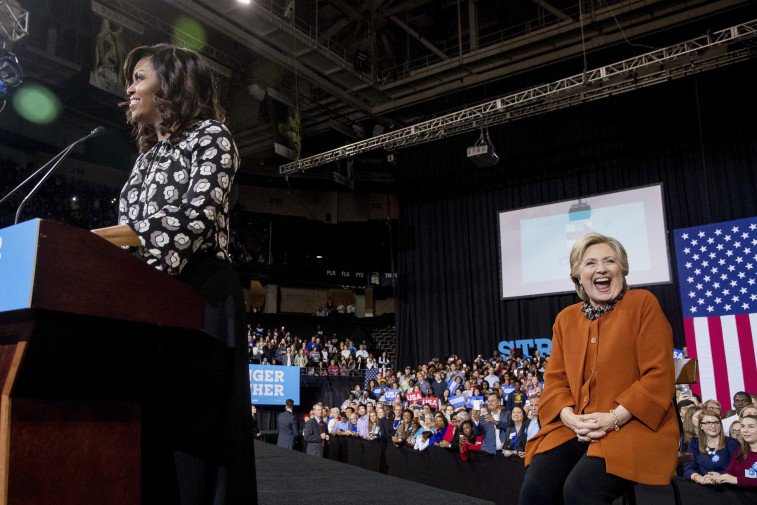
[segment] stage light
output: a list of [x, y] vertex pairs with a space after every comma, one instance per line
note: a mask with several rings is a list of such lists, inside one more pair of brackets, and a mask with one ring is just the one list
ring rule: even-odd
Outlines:
[[5, 50], [0, 50], [0, 99], [7, 96], [10, 88], [16, 87], [22, 83], [23, 79], [23, 72], [17, 57], [12, 53]]
[[242, 4], [249, 5], [251, 2], [251, 0], [238, 0], [238, 2]]

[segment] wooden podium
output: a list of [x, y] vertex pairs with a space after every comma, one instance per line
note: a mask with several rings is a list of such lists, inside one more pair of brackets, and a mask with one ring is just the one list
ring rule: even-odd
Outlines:
[[210, 450], [220, 417], [222, 392], [227, 389], [231, 365], [226, 348], [203, 332], [204, 301], [198, 292], [85, 230], [53, 222], [34, 220], [0, 230], [0, 491], [0, 505], [171, 503], [175, 489], [165, 455], [176, 449], [199, 454]]

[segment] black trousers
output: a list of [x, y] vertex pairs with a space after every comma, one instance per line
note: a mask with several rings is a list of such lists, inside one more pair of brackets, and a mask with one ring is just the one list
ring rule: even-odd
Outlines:
[[586, 456], [589, 443], [580, 442], [575, 438], [547, 452], [534, 456], [525, 476], [518, 502], [521, 505], [541, 504], [546, 505], [592, 505], [609, 504], [625, 493], [632, 490], [634, 482], [606, 473], [605, 459]]

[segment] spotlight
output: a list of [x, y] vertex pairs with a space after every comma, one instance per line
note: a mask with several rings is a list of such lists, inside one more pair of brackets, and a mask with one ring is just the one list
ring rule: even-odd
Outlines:
[[8, 95], [9, 89], [19, 86], [23, 80], [23, 72], [18, 59], [15, 54], [5, 50], [0, 50], [0, 99]]

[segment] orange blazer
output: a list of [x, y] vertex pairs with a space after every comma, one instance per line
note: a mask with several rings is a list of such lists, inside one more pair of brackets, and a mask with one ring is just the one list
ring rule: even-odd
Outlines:
[[678, 427], [672, 402], [675, 386], [673, 358], [672, 330], [655, 297], [648, 290], [629, 290], [610, 312], [592, 321], [583, 316], [580, 303], [568, 307], [558, 314], [553, 329], [552, 352], [545, 374], [545, 387], [540, 399], [539, 414], [541, 429], [527, 444], [525, 462], [528, 466], [535, 455], [551, 450], [577, 436], [560, 421], [560, 410], [570, 406], [578, 413], [591, 325], [598, 336], [596, 384], [590, 394], [596, 412], [607, 412], [621, 404], [630, 411], [634, 417], [617, 432], [611, 431], [600, 441], [590, 444], [587, 455], [604, 457], [608, 473], [639, 483], [658, 485], [669, 484], [677, 463]]

